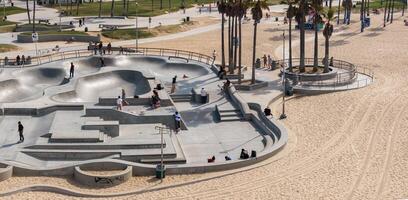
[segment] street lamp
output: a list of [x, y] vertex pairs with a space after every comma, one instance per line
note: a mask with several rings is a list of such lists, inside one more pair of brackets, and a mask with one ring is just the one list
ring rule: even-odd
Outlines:
[[60, 9], [59, 14], [59, 31], [61, 32], [62, 31], [61, 22], [62, 14], [63, 12], [61, 7], [61, 3], [59, 0], [59, 11]]
[[136, 35], [136, 48], [135, 53], [139, 52], [138, 51], [138, 20], [137, 13], [138, 3], [139, 2], [135, 1], [136, 5], [135, 3], [136, 6], [135, 11], [135, 23], [136, 29], [135, 27]]
[[160, 171], [160, 179], [162, 183], [162, 180], [164, 176], [163, 177], [164, 173], [163, 175], [164, 169], [164, 160], [163, 145], [164, 147], [163, 142], [164, 142], [163, 139], [164, 130], [169, 130], [169, 128], [162, 126], [156, 126], [155, 129], [158, 130], [161, 136], [161, 154]]
[[282, 82], [283, 95], [282, 102], [282, 114], [280, 115], [280, 119], [285, 119], [287, 117], [285, 113], [285, 101], [286, 91], [286, 87], [285, 70], [286, 72], [285, 65], [285, 32], [283, 29], [283, 63], [282, 68], [283, 66], [282, 79], [283, 79]]

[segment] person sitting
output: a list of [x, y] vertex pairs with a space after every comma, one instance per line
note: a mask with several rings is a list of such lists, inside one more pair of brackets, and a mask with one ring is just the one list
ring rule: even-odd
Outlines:
[[243, 149], [241, 150], [240, 159], [248, 159], [249, 158], [249, 154], [248, 154], [247, 150]]
[[183, 79], [190, 78], [188, 76], [184, 74], [183, 77]]
[[231, 157], [230, 158], [227, 154], [225, 157], [226, 162], [227, 161], [232, 160]]
[[212, 157], [207, 159], [208, 163], [213, 163], [215, 160], [215, 156], [213, 155]]
[[271, 109], [268, 107], [267, 106], [264, 110], [265, 117], [266, 116], [271, 116], [272, 114], [271, 113]]
[[220, 69], [218, 73], [218, 77], [221, 79], [223, 79], [226, 73], [225, 69], [222, 67], [220, 67]]
[[226, 82], [224, 82], [223, 89], [225, 91], [230, 87], [231, 83], [227, 77]]
[[154, 109], [160, 107], [160, 98], [157, 91], [155, 90], [153, 90], [152, 101], [152, 106]]

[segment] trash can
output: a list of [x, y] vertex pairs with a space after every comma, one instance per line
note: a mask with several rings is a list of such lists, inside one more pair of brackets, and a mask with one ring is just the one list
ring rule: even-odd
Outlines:
[[[156, 171], [155, 169], [156, 173], [156, 178], [160, 179], [161, 177], [162, 176], [162, 178], [165, 178], [166, 167], [164, 164], [163, 168], [163, 172], [160, 170], [162, 169], [161, 164], [160, 164], [156, 166]], [[162, 175], [163, 174], [163, 177]]]
[[271, 69], [274, 70], [276, 69], [277, 64], [275, 60], [272, 61]]
[[88, 27], [85, 27], [84, 30], [84, 32], [88, 32]]
[[257, 58], [255, 64], [255, 68], [260, 68], [261, 66], [261, 62], [259, 58]]
[[189, 20], [190, 22], [190, 17], [188, 15], [186, 18], [187, 23]]

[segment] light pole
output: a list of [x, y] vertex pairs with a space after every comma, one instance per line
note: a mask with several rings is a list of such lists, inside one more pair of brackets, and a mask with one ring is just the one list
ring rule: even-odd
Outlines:
[[6, 0], [3, 0], [3, 15], [4, 13], [3, 21], [6, 21]]
[[61, 32], [62, 31], [61, 24], [62, 12], [61, 3], [59, 0], [59, 6], [60, 10], [59, 13], [59, 31]]
[[136, 2], [135, 15], [135, 23], [136, 29], [135, 27], [136, 35], [136, 42], [135, 53], [139, 52], [138, 51], [138, 20], [137, 13], [138, 3], [139, 2], [135, 1]]
[[282, 82], [283, 95], [282, 102], [282, 114], [280, 115], [280, 119], [285, 119], [287, 117], [285, 113], [285, 104], [286, 88], [286, 82], [285, 75], [286, 71], [285, 66], [285, 31], [283, 31], [283, 62], [282, 69], [283, 67], [282, 78], [283, 79]]
[[157, 131], [158, 129], [161, 136], [161, 153], [160, 170], [160, 178], [161, 182], [162, 182], [164, 175], [163, 177], [164, 173], [163, 175], [164, 167], [164, 162], [163, 145], [163, 133], [165, 129], [168, 130], [168, 128], [161, 126], [156, 126], [155, 128]]

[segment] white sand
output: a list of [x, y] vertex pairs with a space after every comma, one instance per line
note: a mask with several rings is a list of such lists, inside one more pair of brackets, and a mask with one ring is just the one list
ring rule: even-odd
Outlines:
[[[251, 170], [240, 169], [231, 171], [194, 175], [168, 176], [162, 185], [150, 177], [134, 177], [129, 181], [119, 186], [105, 189], [89, 189], [76, 185], [71, 179], [39, 177], [14, 177], [1, 183], [0, 192], [21, 186], [39, 183], [63, 186], [79, 191], [101, 193], [120, 192], [174, 184], [174, 187], [163, 190], [124, 197], [119, 199], [280, 199], [391, 199], [408, 198], [408, 136], [408, 102], [407, 74], [408, 27], [403, 26], [402, 18], [397, 19], [383, 30], [374, 28], [381, 24], [382, 15], [372, 16], [373, 26], [363, 34], [359, 34], [359, 24], [355, 23], [342, 34], [332, 37], [331, 53], [335, 58], [349, 61], [358, 65], [372, 68], [375, 72], [375, 81], [371, 86], [358, 90], [313, 96], [291, 98], [287, 103], [288, 119], [283, 122], [289, 130], [289, 144], [279, 153], [270, 159], [250, 167]], [[210, 54], [214, 48], [219, 48], [219, 31], [186, 38], [146, 45], [150, 46], [185, 49]], [[265, 52], [272, 52], [280, 45], [280, 41], [270, 40], [278, 37], [279, 32], [263, 30], [270, 29], [271, 25], [260, 25], [259, 47], [258, 51], [260, 56]], [[3, 199], [71, 199], [72, 197], [43, 192], [29, 192], [14, 195]], [[246, 31], [244, 63], [249, 63], [251, 52], [251, 32]], [[186, 186], [176, 184], [192, 182]], [[308, 49], [312, 49], [312, 43], [308, 43]], [[279, 106], [278, 102], [275, 106], [275, 113]], [[312, 56], [312, 50], [307, 53]], [[246, 30], [252, 27], [243, 27]], [[320, 53], [323, 57], [323, 48]], [[243, 171], [239, 173], [232, 172]]]

